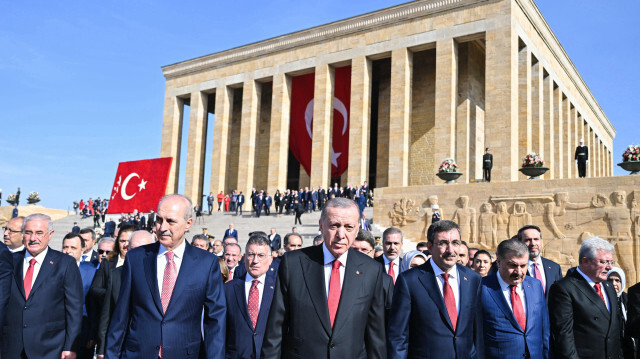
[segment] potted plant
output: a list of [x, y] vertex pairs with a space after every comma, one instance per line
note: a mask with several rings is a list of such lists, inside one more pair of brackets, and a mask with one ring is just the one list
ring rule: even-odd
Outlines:
[[540, 176], [547, 172], [549, 168], [544, 166], [544, 161], [540, 155], [534, 152], [532, 152], [523, 157], [523, 161], [522, 166], [519, 170], [530, 179], [536, 179]]
[[35, 204], [39, 202], [40, 201], [40, 197], [38, 193], [34, 191], [32, 192], [31, 192], [27, 198], [28, 203], [31, 204]]
[[450, 158], [445, 158], [442, 162], [439, 167], [438, 173], [436, 175], [441, 179], [445, 181], [445, 184], [451, 184], [456, 182], [454, 181], [462, 175], [462, 173], [458, 171], [458, 167], [454, 159]]
[[10, 193], [6, 200], [9, 204], [14, 205], [17, 203], [16, 195], [14, 193]]
[[632, 173], [629, 174], [635, 175], [640, 173], [640, 145], [630, 145], [623, 154], [623, 161], [617, 165], [621, 167], [626, 170]]

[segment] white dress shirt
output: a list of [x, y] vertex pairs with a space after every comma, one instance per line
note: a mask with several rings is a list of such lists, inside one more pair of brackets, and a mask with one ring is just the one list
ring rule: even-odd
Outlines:
[[25, 249], [24, 245], [21, 245], [21, 246], [15, 249], [10, 249], [12, 248], [7, 247], [11, 253], [14, 253], [19, 252]]
[[[325, 286], [327, 297], [328, 298], [331, 273], [333, 268], [333, 262], [336, 258], [330, 253], [325, 244], [322, 244], [324, 260], [324, 272]], [[347, 260], [348, 250], [339, 257], [337, 259], [341, 264], [339, 268], [340, 276], [340, 285], [342, 289], [344, 280], [344, 276]]]
[[34, 265], [32, 279], [32, 289], [40, 270], [42, 266], [47, 253], [48, 253], [48, 247], [46, 247], [41, 253], [34, 257], [27, 251], [25, 251], [25, 254], [23, 266], [23, 281], [28, 270], [30, 263], [31, 258], [35, 258], [36, 262]]
[[[583, 276], [584, 278], [589, 284], [597, 295], [597, 293], [595, 287], [595, 282], [581, 271], [579, 267], [576, 267], [577, 272]], [[601, 292], [602, 292], [607, 309], [611, 314], [609, 299], [605, 290], [604, 284], [600, 282], [601, 286]]]
[[[453, 292], [457, 310], [458, 314], [460, 312], [459, 291], [459, 277], [458, 273], [457, 266], [454, 265], [448, 272], [449, 276], [448, 282], [451, 287]], [[437, 266], [432, 259], [430, 262], [437, 280], [437, 282], [440, 292], [444, 300], [443, 287], [444, 283], [444, 279], [441, 274], [446, 273]]]
[[383, 257], [385, 268], [385, 270], [388, 275], [389, 271], [389, 263], [392, 262], [394, 263], [394, 282], [396, 281], [400, 271], [399, 268], [400, 257], [398, 256], [392, 261], [390, 261], [383, 253]]
[[116, 264], [116, 268], [117, 268], [123, 265], [125, 260], [126, 259], [121, 256], [118, 256], [117, 262]]
[[87, 253], [82, 253], [81, 258], [80, 260], [85, 262], [89, 262], [91, 261], [91, 257], [93, 253], [93, 250], [92, 250]]
[[[541, 279], [542, 285], [545, 289], [546, 287], [546, 276], [540, 255], [535, 262], [536, 263], [541, 276], [540, 281]], [[534, 277], [535, 269], [534, 265], [534, 261], [529, 260], [528, 265], [528, 270], [531, 277]]]
[[266, 278], [266, 273], [257, 278], [256, 278], [252, 277], [249, 273], [247, 273], [245, 279], [245, 298], [248, 306], [249, 297], [249, 293], [252, 285], [252, 280], [257, 279], [258, 283], [257, 287], [259, 295], [258, 306], [258, 310], [260, 307], [261, 302], [263, 296], [264, 286]]
[[[157, 278], [159, 293], [162, 297], [162, 288], [165, 268], [167, 264], [167, 258], [165, 254], [168, 250], [160, 243], [157, 259]], [[179, 273], [182, 260], [184, 256], [185, 246], [184, 240], [178, 247], [173, 250], [174, 255], [173, 258], [176, 268], [176, 280]]]
[[[497, 273], [497, 276], [500, 287], [509, 307], [513, 313], [513, 309], [511, 299], [511, 290], [510, 285], [505, 282], [501, 277], [499, 273]], [[525, 316], [526, 316], [526, 300], [524, 292], [522, 287], [522, 283], [516, 285], [516, 292], [520, 297], [522, 304]]]

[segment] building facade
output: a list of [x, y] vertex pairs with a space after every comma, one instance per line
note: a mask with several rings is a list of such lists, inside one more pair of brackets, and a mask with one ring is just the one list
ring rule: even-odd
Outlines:
[[[273, 193], [277, 189], [328, 186], [331, 180], [331, 137], [333, 122], [332, 104], [335, 68], [351, 65], [351, 83], [348, 168], [340, 179], [341, 185], [368, 183], [374, 188], [432, 185], [441, 182], [435, 175], [442, 158], [455, 158], [463, 174], [458, 183], [469, 183], [482, 177], [481, 162], [485, 147], [490, 147], [494, 157], [492, 181], [518, 181], [527, 178], [518, 172], [523, 156], [532, 151], [541, 154], [549, 168], [545, 179], [570, 179], [578, 177], [573, 153], [581, 137], [590, 150], [587, 177], [611, 176], [613, 172], [612, 145], [614, 129], [532, 0], [419, 0], [163, 67], [166, 84], [161, 156], [174, 158], [166, 192], [183, 192], [194, 200], [202, 198], [205, 167], [211, 166], [211, 192], [238, 190], [247, 193], [254, 187]], [[310, 174], [305, 172], [289, 150], [291, 83], [293, 76], [315, 73]], [[177, 187], [185, 105], [190, 105], [184, 191]], [[212, 164], [205, 164], [205, 151], [212, 151]], [[213, 138], [206, 139], [207, 126], [214, 126]]]

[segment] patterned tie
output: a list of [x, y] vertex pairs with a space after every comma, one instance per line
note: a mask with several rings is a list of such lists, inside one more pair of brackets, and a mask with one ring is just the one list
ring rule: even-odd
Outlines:
[[82, 260], [83, 262], [87, 261], [87, 257], [89, 256], [86, 255], [82, 255]]
[[448, 281], [450, 275], [447, 273], [441, 273], [442, 277], [444, 278], [443, 289], [443, 294], [445, 305], [447, 309], [448, 314], [451, 321], [454, 333], [456, 329], [458, 316], [456, 303], [455, 300], [452, 288]]
[[177, 272], [174, 260], [174, 253], [168, 250], [165, 254], [167, 259], [167, 262], [165, 268], [163, 280], [161, 296], [161, 300], [163, 311], [165, 314], [169, 304], [175, 284], [177, 275]]
[[341, 263], [336, 258], [333, 262], [329, 285], [328, 302], [328, 306], [329, 310], [331, 327], [333, 328], [335, 318], [338, 308], [341, 293], [340, 274], [339, 270]]
[[234, 279], [233, 274], [234, 274], [234, 270], [230, 270], [229, 273], [229, 280], [230, 280]]
[[396, 281], [395, 272], [393, 268], [394, 264], [394, 262], [389, 262], [389, 266], [388, 275], [392, 277], [394, 285]]
[[512, 309], [516, 320], [519, 324], [523, 330], [526, 330], [526, 318], [523, 307], [521, 299], [519, 295], [516, 291], [516, 286], [510, 286], [511, 292], [510, 297], [512, 305]]
[[597, 293], [603, 301], [605, 304], [606, 307], [606, 301], [604, 297], [601, 289], [601, 285], [600, 283], [596, 283], [594, 286]]
[[248, 310], [252, 325], [255, 330], [257, 322], [259, 311], [259, 292], [257, 286], [259, 281], [255, 279], [252, 281], [252, 285], [249, 292], [248, 301]]
[[543, 293], [546, 293], [546, 290], [544, 281], [543, 281], [541, 273], [538, 267], [538, 263], [536, 262], [533, 263], [534, 269], [534, 277], [537, 279], [539, 279], [542, 285]]
[[33, 277], [34, 267], [36, 262], [35, 258], [31, 258], [29, 262], [29, 266], [25, 275], [24, 280], [25, 299], [28, 299], [32, 287]]

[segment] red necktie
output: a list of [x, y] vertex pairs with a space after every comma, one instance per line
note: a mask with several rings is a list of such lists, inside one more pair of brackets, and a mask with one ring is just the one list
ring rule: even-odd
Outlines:
[[534, 267], [534, 276], [537, 280], [538, 278], [542, 284], [543, 293], [546, 293], [545, 283], [544, 283], [542, 278], [541, 273], [538, 267], [538, 263], [536, 262], [533, 263]]
[[523, 330], [526, 330], [526, 318], [523, 307], [521, 299], [519, 295], [516, 291], [516, 286], [510, 286], [511, 292], [510, 296], [512, 307], [513, 312], [516, 320], [520, 325]]
[[257, 322], [259, 311], [259, 292], [257, 286], [259, 281], [254, 279], [252, 282], [252, 285], [249, 292], [248, 301], [248, 310], [249, 314], [252, 324], [253, 328], [255, 329]]
[[328, 305], [330, 318], [331, 327], [333, 328], [335, 317], [337, 312], [340, 299], [341, 290], [340, 279], [340, 274], [339, 269], [341, 264], [336, 258], [333, 262], [329, 285], [328, 301]]
[[394, 262], [389, 262], [389, 266], [388, 275], [392, 277], [394, 285], [395, 285], [396, 278], [395, 277], [395, 272], [393, 268], [394, 264]]
[[596, 283], [594, 286], [597, 293], [603, 301], [605, 304], [606, 307], [606, 301], [604, 297], [601, 289], [601, 285], [600, 283]]
[[166, 313], [167, 308], [171, 299], [172, 293], [176, 282], [177, 272], [174, 260], [174, 253], [170, 251], [165, 253], [167, 260], [164, 272], [163, 282], [162, 286], [161, 299], [163, 310]]
[[233, 274], [234, 270], [230, 270], [229, 273], [229, 280], [235, 279], [233, 277]]
[[443, 289], [443, 295], [446, 308], [454, 331], [456, 330], [457, 320], [458, 317], [457, 308], [452, 288], [448, 281], [450, 275], [447, 273], [442, 273], [442, 277], [444, 278]]
[[28, 299], [32, 287], [33, 275], [34, 267], [36, 262], [35, 258], [31, 258], [29, 262], [29, 266], [25, 275], [24, 280], [25, 299]]

